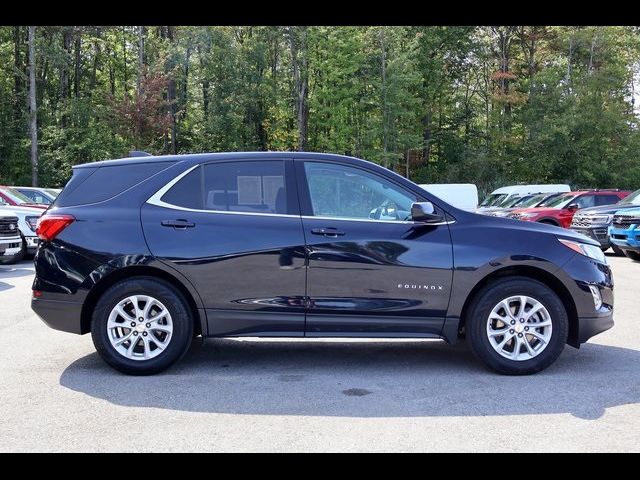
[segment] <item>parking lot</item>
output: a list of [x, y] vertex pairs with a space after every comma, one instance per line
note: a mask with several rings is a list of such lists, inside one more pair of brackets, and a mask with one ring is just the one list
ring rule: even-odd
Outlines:
[[0, 268], [0, 386], [2, 405], [0, 412], [0, 451], [252, 451], [379, 451], [640, 451], [640, 332], [637, 325], [639, 263], [609, 255], [616, 283], [616, 327], [585, 344], [579, 351], [568, 347], [556, 363], [542, 373], [527, 377], [505, 377], [488, 372], [464, 344], [453, 347], [435, 341], [253, 340], [196, 340], [185, 359], [169, 371], [153, 377], [127, 377], [107, 367], [96, 354], [90, 337], [62, 333], [47, 328], [29, 308], [33, 267], [30, 261]]

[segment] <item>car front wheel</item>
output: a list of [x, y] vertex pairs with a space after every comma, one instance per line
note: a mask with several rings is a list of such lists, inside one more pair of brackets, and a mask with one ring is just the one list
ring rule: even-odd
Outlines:
[[635, 261], [640, 261], [640, 253], [628, 250], [624, 250], [624, 255], [625, 255], [629, 258]]
[[472, 349], [483, 362], [498, 373], [512, 375], [524, 375], [539, 372], [553, 363], [561, 353], [566, 343], [568, 332], [568, 318], [564, 305], [558, 296], [545, 284], [526, 277], [506, 277], [484, 287], [475, 297], [468, 309], [467, 318], [467, 330]]
[[137, 277], [120, 282], [105, 291], [97, 303], [93, 313], [91, 330], [93, 341], [97, 351], [104, 361], [114, 368], [124, 373], [134, 375], [147, 375], [157, 373], [169, 367], [183, 356], [190, 345], [193, 335], [193, 318], [183, 296], [165, 281], [150, 277]]

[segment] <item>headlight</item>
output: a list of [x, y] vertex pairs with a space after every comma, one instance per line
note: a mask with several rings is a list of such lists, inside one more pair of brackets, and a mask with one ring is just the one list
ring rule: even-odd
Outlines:
[[505, 217], [509, 215], [510, 213], [511, 212], [503, 211], [493, 212], [493, 216], [500, 217]]
[[37, 216], [27, 216], [26, 215], [25, 220], [29, 226], [32, 231], [35, 232], [36, 230], [37, 221], [39, 217]]
[[595, 246], [590, 244], [582, 243], [564, 239], [558, 239], [561, 243], [571, 249], [580, 254], [601, 262], [603, 263], [607, 263], [606, 257], [599, 246]]

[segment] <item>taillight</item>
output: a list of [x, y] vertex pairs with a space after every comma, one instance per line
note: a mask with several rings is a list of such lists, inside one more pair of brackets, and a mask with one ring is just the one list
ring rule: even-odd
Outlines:
[[48, 215], [46, 214], [38, 218], [36, 229], [36, 233], [41, 240], [46, 241], [51, 241], [63, 230], [76, 219], [71, 215], [63, 215], [65, 214], [57, 215]]

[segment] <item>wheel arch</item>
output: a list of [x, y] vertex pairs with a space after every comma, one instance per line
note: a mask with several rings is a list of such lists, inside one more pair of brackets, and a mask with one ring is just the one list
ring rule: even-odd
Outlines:
[[539, 220], [536, 220], [537, 223], [541, 223], [546, 224], [557, 226], [561, 226], [559, 222], [555, 219], [552, 217], [545, 217]]
[[194, 327], [195, 333], [204, 335], [206, 332], [206, 319], [200, 312], [193, 294], [191, 292], [180, 279], [165, 270], [151, 266], [145, 265], [132, 265], [112, 271], [101, 278], [90, 290], [83, 304], [81, 315], [81, 334], [90, 332], [92, 314], [99, 299], [106, 290], [121, 280], [140, 276], [157, 278], [167, 282], [181, 293], [185, 299], [192, 313], [194, 320]]
[[528, 278], [543, 283], [557, 294], [565, 307], [569, 323], [569, 329], [567, 343], [572, 346], [579, 348], [579, 326], [577, 310], [575, 303], [569, 291], [562, 281], [547, 271], [536, 267], [524, 265], [506, 267], [490, 273], [480, 280], [472, 289], [466, 299], [460, 314], [460, 319], [458, 325], [458, 335], [463, 332], [466, 322], [469, 306], [478, 293], [486, 286], [499, 279], [511, 276], [516, 276]]

